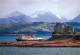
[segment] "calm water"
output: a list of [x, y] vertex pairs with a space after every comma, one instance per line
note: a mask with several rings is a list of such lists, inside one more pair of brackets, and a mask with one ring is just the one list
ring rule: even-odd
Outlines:
[[[48, 47], [42, 48], [38, 48], [24, 47], [0, 47], [0, 55], [80, 55], [80, 48], [59, 48], [61, 47], [57, 48], [46, 48]], [[16, 41], [16, 37], [17, 38], [20, 36], [18, 35], [1, 35], [0, 38], [0, 42], [11, 41]], [[46, 39], [52, 36], [40, 36]]]
[[[8, 41], [6, 42], [11, 41], [17, 41], [15, 40], [21, 36], [19, 35], [0, 35], [0, 42], [4, 42]], [[40, 35], [42, 36], [38, 35], [35, 37], [39, 37], [38, 36], [45, 38], [43, 39], [47, 39], [51, 37], [51, 35]]]
[[80, 48], [36, 48], [22, 47], [0, 47], [0, 55], [80, 55]]

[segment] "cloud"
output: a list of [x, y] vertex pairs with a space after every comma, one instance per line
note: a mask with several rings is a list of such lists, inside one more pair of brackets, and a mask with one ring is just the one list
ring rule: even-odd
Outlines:
[[76, 17], [79, 13], [80, 15], [80, 2], [79, 4], [80, 0], [0, 0], [0, 13], [1, 11], [0, 17], [3, 17], [9, 13], [14, 11], [17, 10], [18, 10], [28, 15], [29, 13], [29, 15], [37, 11], [44, 10], [42, 11], [48, 10], [52, 12], [54, 14], [58, 14], [69, 19]]

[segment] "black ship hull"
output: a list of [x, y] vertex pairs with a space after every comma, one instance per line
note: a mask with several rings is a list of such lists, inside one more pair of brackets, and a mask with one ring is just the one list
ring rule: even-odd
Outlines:
[[20, 39], [15, 39], [18, 41], [44, 41], [42, 39], [40, 40], [32, 40]]

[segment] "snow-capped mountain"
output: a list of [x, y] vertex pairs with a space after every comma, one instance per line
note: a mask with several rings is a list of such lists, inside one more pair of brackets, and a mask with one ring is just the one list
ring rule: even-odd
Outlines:
[[50, 12], [51, 11], [45, 12], [41, 11], [43, 12], [35, 12], [35, 13], [30, 16], [32, 17], [25, 15], [25, 14], [18, 11], [13, 11], [15, 12], [12, 12], [5, 17], [7, 18], [0, 18], [0, 24], [14, 23], [20, 23], [33, 22], [50, 22], [48, 23], [55, 22], [66, 22], [67, 20], [67, 19], [59, 15], [55, 15]]
[[67, 19], [62, 17], [58, 15], [55, 15], [50, 12], [42, 12], [38, 13], [40, 12], [34, 12], [36, 13], [32, 14], [31, 18], [32, 17], [36, 20], [34, 21], [41, 22], [67, 22], [68, 20]]
[[13, 11], [15, 12], [12, 12], [5, 17], [14, 17], [22, 15], [26, 15], [24, 13], [17, 11]]
[[62, 22], [68, 22], [69, 20], [68, 19], [63, 17], [59, 15], [57, 15], [55, 16], [62, 20]]
[[0, 24], [13, 23], [20, 23], [29, 22], [33, 22], [33, 19], [30, 17], [20, 12], [16, 11], [14, 12], [13, 12], [6, 16], [6, 18], [0, 18]]
[[80, 23], [80, 15], [78, 15], [78, 16], [71, 20], [71, 22], [76, 22]]

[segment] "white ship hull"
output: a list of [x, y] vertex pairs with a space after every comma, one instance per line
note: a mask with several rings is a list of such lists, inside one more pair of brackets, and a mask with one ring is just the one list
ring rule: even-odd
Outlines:
[[45, 40], [41, 37], [28, 37], [22, 36], [22, 37], [15, 40], [20, 41], [40, 41]]
[[43, 41], [44, 39], [35, 40], [31, 40], [23, 39], [15, 39], [18, 41]]

